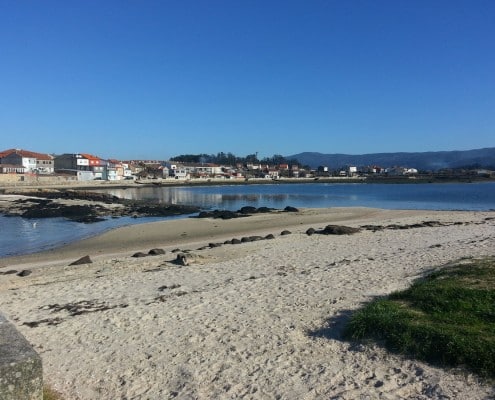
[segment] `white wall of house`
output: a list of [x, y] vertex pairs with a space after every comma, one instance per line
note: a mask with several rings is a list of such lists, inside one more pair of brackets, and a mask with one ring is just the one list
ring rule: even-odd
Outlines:
[[89, 166], [89, 160], [85, 158], [79, 158], [80, 156], [77, 159], [76, 165], [77, 164], [79, 166]]
[[36, 169], [40, 174], [50, 174], [54, 173], [54, 164], [53, 160], [39, 160], [38, 158], [37, 162]]
[[107, 179], [110, 181], [116, 181], [120, 179], [120, 178], [117, 173], [117, 171], [118, 170], [110, 168], [112, 169], [108, 169], [107, 174]]
[[94, 179], [106, 179], [105, 169], [107, 169], [103, 166], [94, 166], [92, 167], [94, 174]]
[[190, 175], [188, 171], [185, 169], [174, 169], [172, 172], [173, 179], [174, 178], [179, 180], [183, 180], [190, 179]]
[[349, 176], [353, 176], [357, 174], [357, 167], [353, 166], [351, 166], [348, 168], [348, 172]]
[[22, 165], [25, 167], [27, 172], [33, 172], [35, 169], [36, 171], [37, 162], [36, 158], [32, 158], [22, 157]]
[[94, 180], [95, 178], [95, 174], [91, 171], [77, 171], [77, 177], [78, 181], [87, 181]]

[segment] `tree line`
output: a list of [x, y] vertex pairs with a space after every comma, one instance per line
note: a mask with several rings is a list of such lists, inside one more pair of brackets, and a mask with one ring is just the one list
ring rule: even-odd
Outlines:
[[257, 153], [253, 154], [249, 154], [243, 157], [237, 156], [232, 153], [219, 152], [216, 155], [212, 154], [189, 154], [179, 155], [171, 158], [171, 161], [186, 163], [209, 163], [223, 165], [235, 165], [240, 164], [244, 165], [249, 164], [265, 164], [274, 165], [287, 164], [291, 167], [295, 165], [299, 167], [307, 167], [300, 164], [297, 159], [288, 159], [281, 155], [276, 154], [270, 157], [265, 157], [259, 160]]

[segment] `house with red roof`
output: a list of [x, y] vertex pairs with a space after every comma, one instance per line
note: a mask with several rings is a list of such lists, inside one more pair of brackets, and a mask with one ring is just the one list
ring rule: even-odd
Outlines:
[[54, 157], [48, 154], [39, 153], [31, 151], [19, 149], [11, 149], [0, 152], [0, 164], [4, 165], [11, 165], [10, 170], [14, 170], [18, 173], [22, 170], [26, 173], [49, 174], [54, 173]]
[[64, 173], [76, 175], [78, 179], [83, 181], [99, 179], [103, 180], [107, 180], [107, 162], [99, 157], [86, 153], [66, 153], [55, 157], [54, 161], [55, 165], [55, 171], [59, 173]]

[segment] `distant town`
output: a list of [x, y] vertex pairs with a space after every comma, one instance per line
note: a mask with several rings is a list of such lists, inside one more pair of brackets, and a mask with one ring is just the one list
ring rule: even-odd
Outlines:
[[[373, 176], [416, 177], [420, 172], [413, 166], [404, 166], [384, 167], [376, 165], [364, 166], [347, 165], [336, 169], [331, 169], [324, 165], [313, 168], [301, 164], [295, 159], [288, 160], [279, 155], [259, 160], [256, 153], [243, 157], [238, 157], [230, 153], [219, 153], [215, 155], [184, 155], [175, 157], [170, 160], [128, 160], [106, 159], [87, 153], [68, 153], [57, 155], [40, 153], [21, 149], [9, 149], [0, 152], [0, 182], [6, 183], [50, 181], [55, 182], [121, 181], [172, 180], [182, 181], [199, 180], [244, 180], [255, 179], [278, 180], [288, 178], [362, 178]], [[492, 171], [482, 171], [492, 177]], [[480, 170], [473, 173], [479, 174]]]

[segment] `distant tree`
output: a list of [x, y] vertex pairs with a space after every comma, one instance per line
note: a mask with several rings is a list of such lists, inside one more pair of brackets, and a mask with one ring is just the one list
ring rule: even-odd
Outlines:
[[288, 163], [291, 168], [294, 166], [296, 166], [300, 168], [302, 166], [297, 159], [290, 159], [288, 160], [287, 161], [287, 165]]
[[[288, 160], [282, 155], [276, 154], [271, 157], [266, 157], [259, 161], [257, 153], [249, 154], [244, 157], [237, 156], [230, 152], [227, 153], [223, 152], [219, 152], [215, 155], [201, 154], [186, 154], [173, 157], [170, 161], [189, 163], [213, 163], [222, 165], [235, 166], [237, 163], [246, 164], [250, 163], [257, 164], [261, 163], [274, 165], [287, 164], [291, 167], [295, 165], [301, 168], [301, 165], [296, 158]], [[304, 168], [309, 168], [308, 166], [304, 166]]]
[[187, 163], [199, 163], [202, 158], [207, 158], [212, 157], [205, 154], [194, 155], [190, 154], [184, 154], [186, 155], [181, 155], [171, 158], [171, 162], [172, 161]]
[[257, 154], [250, 154], [246, 156], [244, 161], [246, 162], [244, 163], [251, 163], [255, 164], [259, 163], [259, 161], [257, 157]]

